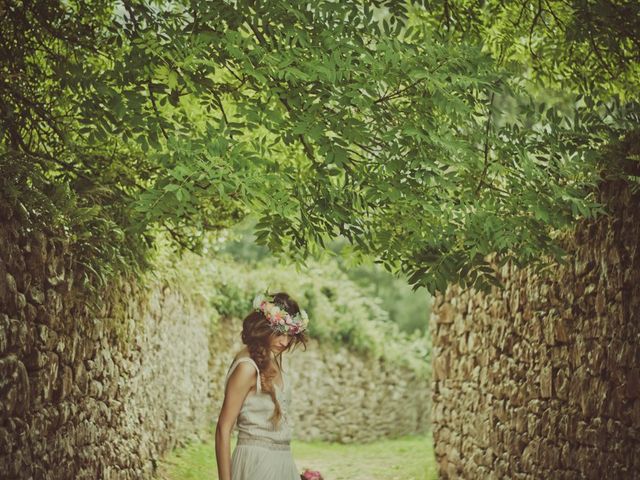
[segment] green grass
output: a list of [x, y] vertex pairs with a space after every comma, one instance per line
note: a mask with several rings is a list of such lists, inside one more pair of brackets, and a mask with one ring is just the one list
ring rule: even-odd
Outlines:
[[[320, 471], [327, 480], [437, 480], [436, 467], [433, 451], [431, 435], [409, 436], [391, 440], [383, 440], [365, 444], [351, 444], [345, 445], [337, 443], [292, 441], [292, 450], [295, 462], [301, 473], [304, 468]], [[208, 435], [209, 440], [203, 443], [192, 442], [187, 446], [175, 449], [161, 461], [157, 479], [162, 480], [217, 480], [217, 470], [215, 456], [214, 433], [213, 426]], [[232, 439], [232, 450], [236, 440]]]

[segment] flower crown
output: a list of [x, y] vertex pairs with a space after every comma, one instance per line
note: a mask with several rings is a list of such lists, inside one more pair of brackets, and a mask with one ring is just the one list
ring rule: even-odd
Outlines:
[[307, 329], [309, 321], [306, 311], [301, 309], [300, 312], [292, 316], [281, 307], [274, 303], [266, 300], [264, 295], [258, 293], [253, 301], [253, 306], [255, 310], [263, 313], [273, 330], [277, 333], [282, 334], [295, 335]]

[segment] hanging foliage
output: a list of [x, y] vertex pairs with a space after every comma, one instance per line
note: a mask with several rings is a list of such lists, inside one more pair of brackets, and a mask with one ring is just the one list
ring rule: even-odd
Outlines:
[[[150, 235], [156, 227], [168, 230], [180, 246], [198, 249], [204, 232], [224, 228], [251, 211], [259, 217], [257, 240], [274, 251], [300, 261], [338, 235], [347, 239], [358, 254], [372, 257], [396, 274], [406, 275], [411, 285], [435, 292], [453, 281], [486, 289], [497, 281], [485, 259], [491, 252], [520, 264], [542, 264], [543, 253], [560, 262], [563, 254], [553, 237], [577, 219], [601, 212], [591, 193], [600, 178], [600, 151], [636, 128], [638, 117], [637, 7], [587, 2], [483, 2], [325, 1], [124, 1], [60, 2], [49, 0], [32, 5], [8, 2], [2, 14], [3, 72], [0, 88], [3, 116], [1, 148], [6, 157], [20, 151], [38, 174], [68, 188], [82, 206], [103, 205], [128, 238]], [[85, 195], [98, 189], [110, 195]]]

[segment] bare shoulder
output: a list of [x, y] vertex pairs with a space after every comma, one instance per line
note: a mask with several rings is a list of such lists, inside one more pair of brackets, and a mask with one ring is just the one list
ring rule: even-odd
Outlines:
[[247, 362], [240, 362], [236, 367], [229, 378], [227, 386], [229, 391], [236, 391], [245, 394], [255, 388], [254, 386], [257, 378], [257, 372], [254, 366]]
[[246, 362], [242, 361], [244, 362], [239, 362], [231, 376], [231, 378], [236, 377], [244, 380], [251, 379], [255, 379], [257, 375], [256, 369], [250, 362]]
[[241, 358], [250, 358], [250, 354], [247, 348], [246, 347], [241, 350], [235, 355], [234, 360], [235, 361]]

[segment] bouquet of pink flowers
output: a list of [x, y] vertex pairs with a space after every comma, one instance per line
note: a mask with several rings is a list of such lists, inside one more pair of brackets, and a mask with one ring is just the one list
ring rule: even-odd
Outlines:
[[307, 469], [305, 469], [303, 473], [301, 475], [301, 480], [323, 480], [323, 478], [320, 472]]

